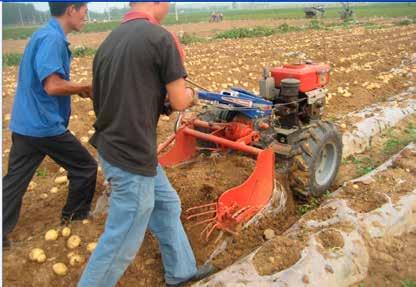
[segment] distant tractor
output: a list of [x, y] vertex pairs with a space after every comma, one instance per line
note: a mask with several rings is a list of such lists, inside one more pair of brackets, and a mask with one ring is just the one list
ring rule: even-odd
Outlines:
[[304, 8], [305, 18], [314, 18], [323, 17], [323, 16], [325, 12], [325, 8], [322, 6], [314, 6], [310, 7], [306, 7]]
[[353, 16], [353, 11], [350, 6], [348, 2], [341, 2], [342, 7], [342, 11], [338, 13], [340, 13], [340, 19], [345, 21], [351, 19]]

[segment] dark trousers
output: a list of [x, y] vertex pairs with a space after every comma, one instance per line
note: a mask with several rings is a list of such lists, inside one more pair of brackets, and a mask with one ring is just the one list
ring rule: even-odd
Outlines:
[[22, 199], [35, 172], [46, 155], [50, 157], [58, 164], [68, 171], [69, 189], [66, 203], [62, 211], [62, 219], [73, 219], [86, 217], [89, 212], [96, 185], [97, 165], [96, 161], [75, 137], [68, 131], [58, 136], [40, 138], [20, 135], [15, 133], [12, 134], [12, 144], [9, 158], [9, 162], [7, 175], [3, 179], [3, 237], [7, 236], [16, 226], [22, 205]]

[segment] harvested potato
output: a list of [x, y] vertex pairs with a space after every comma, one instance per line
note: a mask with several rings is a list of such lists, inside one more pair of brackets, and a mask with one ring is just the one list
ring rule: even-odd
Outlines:
[[69, 237], [71, 233], [71, 229], [67, 227], [64, 227], [61, 232], [62, 236], [65, 237]]
[[60, 276], [65, 276], [67, 274], [68, 270], [68, 269], [64, 263], [57, 263], [53, 265], [52, 268], [55, 274], [59, 275]]
[[80, 244], [81, 243], [81, 239], [80, 237], [76, 235], [71, 235], [73, 236], [70, 236], [67, 242], [67, 247], [71, 249], [77, 248]]
[[57, 240], [58, 236], [58, 232], [56, 230], [52, 229], [50, 230], [48, 230], [45, 235], [45, 240], [48, 241], [53, 241]]
[[29, 192], [30, 191], [34, 190], [37, 186], [37, 183], [33, 181], [30, 181], [28, 188]]
[[70, 257], [69, 262], [70, 265], [72, 266], [76, 266], [84, 263], [85, 262], [85, 258], [83, 256], [76, 254], [74, 254], [74, 255]]
[[95, 242], [90, 242], [92, 243], [88, 243], [87, 247], [87, 251], [91, 253], [94, 251], [97, 245], [97, 243]]
[[39, 255], [37, 259], [38, 264], [39, 263], [42, 263], [46, 261], [47, 258], [45, 253], [43, 253]]
[[32, 249], [29, 255], [29, 258], [31, 261], [35, 261], [41, 263], [45, 261], [46, 260], [46, 256], [44, 250], [43, 250], [39, 248], [35, 248], [33, 249]]
[[161, 115], [160, 118], [160, 120], [165, 121], [169, 121], [170, 120], [169, 116], [165, 115]]
[[72, 256], [76, 255], [76, 253], [72, 251], [67, 254], [67, 258], [71, 258]]
[[53, 187], [50, 189], [50, 193], [54, 193], [52, 194], [58, 193], [59, 189], [57, 187]]
[[55, 181], [56, 184], [63, 184], [67, 183], [68, 179], [67, 176], [60, 176], [56, 178]]

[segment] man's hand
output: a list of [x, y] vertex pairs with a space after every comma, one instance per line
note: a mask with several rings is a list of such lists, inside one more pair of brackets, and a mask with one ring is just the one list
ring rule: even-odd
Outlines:
[[77, 94], [82, 98], [88, 98], [93, 99], [93, 93], [92, 86], [90, 85], [85, 85], [84, 90]]
[[197, 94], [194, 89], [190, 88], [191, 87], [186, 87], [185, 89], [185, 93], [186, 97], [191, 98], [192, 98], [192, 101], [190, 107], [191, 107], [198, 104], [199, 103], [199, 99]]

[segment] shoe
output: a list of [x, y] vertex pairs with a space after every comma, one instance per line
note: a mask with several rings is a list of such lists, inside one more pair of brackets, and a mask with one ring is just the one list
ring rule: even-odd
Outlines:
[[67, 215], [62, 215], [61, 218], [61, 225], [66, 225], [73, 221], [81, 221], [85, 219], [91, 219], [92, 217], [89, 212], [85, 213], [84, 211], [83, 213]]
[[206, 263], [199, 268], [198, 269], [194, 276], [187, 280], [186, 281], [174, 284], [170, 284], [166, 283], [165, 286], [168, 287], [179, 287], [183, 286], [187, 283], [191, 282], [192, 281], [198, 281], [203, 279], [209, 276], [218, 271], [218, 270], [215, 266], [210, 263]]
[[4, 250], [8, 250], [11, 249], [12, 242], [6, 237], [4, 237], [2, 243], [2, 248], [3, 252]]

